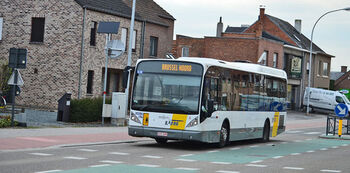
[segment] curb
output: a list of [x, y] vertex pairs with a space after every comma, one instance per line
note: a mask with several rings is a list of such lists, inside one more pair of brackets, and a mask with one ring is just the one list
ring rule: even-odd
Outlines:
[[346, 140], [350, 140], [350, 135], [343, 135], [340, 137], [337, 135], [327, 135], [323, 134], [325, 135], [321, 135], [318, 137], [325, 139], [333, 139]]

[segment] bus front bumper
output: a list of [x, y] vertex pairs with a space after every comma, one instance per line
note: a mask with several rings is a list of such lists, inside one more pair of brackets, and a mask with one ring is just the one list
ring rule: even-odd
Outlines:
[[220, 137], [218, 133], [218, 131], [204, 131], [200, 132], [196, 131], [180, 130], [165, 129], [159, 128], [146, 127], [136, 126], [129, 126], [128, 130], [128, 134], [131, 136], [138, 137], [144, 137], [159, 138], [179, 140], [187, 140], [204, 142], [209, 143], [215, 143], [219, 142]]

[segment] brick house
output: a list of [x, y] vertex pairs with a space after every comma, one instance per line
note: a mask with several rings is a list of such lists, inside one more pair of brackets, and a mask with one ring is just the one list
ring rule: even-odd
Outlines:
[[[10, 47], [23, 48], [28, 49], [27, 68], [20, 71], [24, 80], [21, 96], [17, 97], [16, 103], [25, 106], [47, 109], [56, 109], [58, 100], [65, 92], [71, 92], [73, 98], [82, 97], [98, 97], [102, 95], [105, 58], [104, 49], [106, 38], [104, 34], [97, 34], [98, 22], [103, 21], [120, 22], [118, 34], [112, 35], [112, 39], [119, 39], [126, 43], [126, 51], [128, 46], [131, 9], [132, 0], [102, 0], [98, 1], [90, 0], [52, 0], [48, 1], [36, 0], [32, 1], [18, 0], [1, 0], [0, 5], [1, 38], [0, 43], [0, 60], [8, 60]], [[136, 8], [134, 32], [135, 38], [132, 45], [132, 67], [138, 58], [152, 58], [163, 57], [171, 50], [174, 25], [174, 18], [162, 8], [152, 0], [137, 1]], [[108, 72], [107, 89], [108, 93], [116, 91], [123, 92], [122, 83], [122, 73], [127, 63], [127, 51], [118, 59], [110, 59], [108, 66]]]
[[350, 89], [350, 69], [348, 72], [347, 67], [348, 66], [341, 66], [341, 72], [331, 72], [331, 84], [330, 88], [335, 90], [346, 89]]
[[[217, 26], [217, 33], [216, 37], [205, 37], [202, 39], [186, 37], [178, 35], [175, 46], [173, 44], [173, 52], [178, 56], [201, 56], [227, 60], [229, 61], [242, 60], [278, 68], [283, 69], [287, 72], [288, 78], [288, 96], [289, 106], [294, 109], [301, 109], [303, 95], [305, 88], [308, 84], [308, 77], [309, 71], [307, 67], [309, 56], [309, 52], [310, 40], [301, 33], [301, 20], [296, 20], [296, 27], [281, 19], [265, 14], [265, 8], [260, 8], [258, 20], [251, 25], [238, 27], [229, 27], [223, 32], [221, 19]], [[313, 44], [312, 78], [311, 83], [311, 87], [324, 88], [328, 89], [329, 85], [329, 74], [331, 59], [333, 56], [326, 53], [321, 49], [317, 45]], [[204, 48], [199, 48], [202, 43]]]

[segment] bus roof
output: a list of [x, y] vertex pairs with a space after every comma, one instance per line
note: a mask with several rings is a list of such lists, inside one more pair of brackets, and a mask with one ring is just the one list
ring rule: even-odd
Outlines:
[[221, 60], [209, 58], [195, 57], [181, 57], [177, 59], [146, 59], [140, 60], [137, 62], [145, 60], [158, 60], [177, 61], [192, 62], [200, 64], [207, 68], [214, 66], [232, 69], [242, 71], [249, 72], [266, 75], [274, 77], [281, 78], [287, 80], [287, 75], [285, 71], [283, 70], [265, 66], [258, 64], [249, 63], [237, 62], [229, 62]]

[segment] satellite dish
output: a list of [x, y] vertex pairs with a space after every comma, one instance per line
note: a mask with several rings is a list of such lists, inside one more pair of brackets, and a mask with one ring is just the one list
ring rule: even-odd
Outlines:
[[108, 52], [108, 56], [113, 59], [115, 59], [122, 55], [123, 54], [125, 50], [125, 46], [123, 42], [120, 40], [111, 40], [107, 43], [106, 50]]

